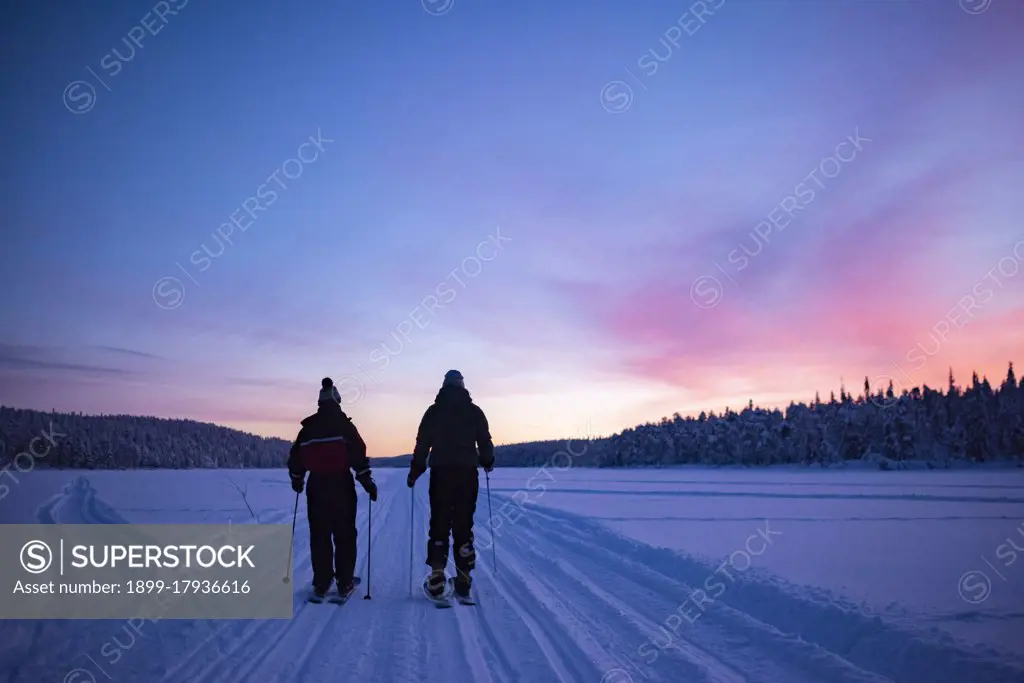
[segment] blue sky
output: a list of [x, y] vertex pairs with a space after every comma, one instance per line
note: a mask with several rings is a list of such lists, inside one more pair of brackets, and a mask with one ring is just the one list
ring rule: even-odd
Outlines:
[[[1006, 0], [847, 2], [716, 0], [694, 3], [467, 2], [423, 6], [415, 1], [220, 4], [169, 0], [104, 8], [80, 1], [7, 8], [5, 182], [11, 199], [2, 213], [5, 266], [0, 272], [0, 403], [25, 407], [190, 417], [289, 438], [314, 403], [321, 376], [349, 377], [349, 410], [378, 456], [410, 451], [418, 421], [448, 368], [459, 368], [501, 442], [611, 432], [672, 413], [804, 400], [872, 377], [895, 376], [900, 384], [941, 383], [948, 369], [1002, 374], [1021, 342], [1021, 200], [1022, 5]], [[300, 153], [275, 200], [219, 244], [215, 231]], [[813, 200], [799, 199], [799, 183], [817, 183]], [[917, 344], [939, 348], [920, 362]]]

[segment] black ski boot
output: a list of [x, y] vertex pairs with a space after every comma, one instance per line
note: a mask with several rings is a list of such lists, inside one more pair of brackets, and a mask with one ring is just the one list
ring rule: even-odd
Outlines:
[[309, 599], [311, 602], [320, 603], [324, 601], [326, 597], [329, 587], [325, 588], [314, 586], [312, 592], [312, 594]]
[[444, 597], [445, 589], [447, 582], [447, 578], [443, 569], [438, 570], [433, 570], [424, 585], [429, 596], [434, 599], [439, 599]]
[[454, 592], [457, 598], [465, 600], [471, 599], [471, 593], [470, 595], [472, 581], [468, 574], [461, 571], [455, 578], [453, 582]]

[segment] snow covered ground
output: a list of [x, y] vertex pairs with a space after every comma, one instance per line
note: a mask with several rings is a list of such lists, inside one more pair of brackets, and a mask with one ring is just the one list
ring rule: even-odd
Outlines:
[[[374, 505], [372, 601], [354, 600], [344, 607], [306, 605], [297, 594], [292, 621], [156, 621], [130, 627], [125, 621], [0, 621], [0, 681], [85, 683], [391, 681], [569, 682], [624, 683], [647, 681], [806, 683], [893, 681], [900, 683], [988, 683], [1024, 680], [1024, 556], [1024, 472], [871, 472], [756, 469], [586, 470], [499, 469], [491, 476], [497, 565], [493, 564], [484, 486], [478, 508], [479, 567], [475, 589], [481, 605], [437, 611], [417, 592], [409, 598], [411, 498], [401, 470], [377, 470], [382, 499]], [[282, 471], [30, 472], [0, 500], [0, 523], [142, 523], [251, 522], [250, 506], [263, 523], [290, 523], [294, 498]], [[426, 524], [426, 480], [415, 489], [415, 582], [423, 577]], [[296, 588], [308, 586], [310, 574], [303, 496], [296, 536]], [[367, 498], [360, 497], [360, 558], [357, 571], [366, 577]]]
[[751, 574], [763, 569], [794, 584], [825, 589], [839, 598], [866, 603], [873, 612], [892, 617], [906, 617], [923, 626], [939, 628], [969, 642], [999, 646], [1009, 655], [1024, 658], [1024, 481], [1023, 470], [883, 472], [877, 471], [826, 471], [784, 467], [767, 469], [721, 469], [685, 468], [638, 470], [536, 470], [513, 476], [505, 470], [493, 492], [598, 520], [624, 535], [655, 546], [718, 560], [741, 548], [747, 536], [768, 520], [779, 541], [751, 562]]

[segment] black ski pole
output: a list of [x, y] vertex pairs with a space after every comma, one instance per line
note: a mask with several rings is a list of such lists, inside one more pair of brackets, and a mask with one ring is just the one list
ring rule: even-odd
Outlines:
[[413, 530], [416, 526], [416, 488], [410, 488], [409, 491], [409, 597], [413, 597]]
[[300, 493], [296, 492], [295, 506], [293, 514], [292, 532], [291, 533], [292, 536], [289, 548], [289, 557], [285, 575], [282, 581], [287, 584], [290, 580], [290, 574], [292, 570], [293, 549], [295, 528], [297, 516], [297, 511]]
[[485, 471], [486, 479], [487, 492], [489, 515], [489, 529], [491, 536], [493, 561], [495, 576], [497, 573], [496, 550], [496, 540], [493, 531], [493, 515], [491, 505], [491, 499], [489, 477], [489, 472]]
[[371, 499], [369, 503], [368, 514], [367, 551], [367, 586], [366, 593], [363, 598], [364, 600], [368, 600], [372, 599], [370, 594], [371, 570], [372, 542], [372, 514], [373, 502]]

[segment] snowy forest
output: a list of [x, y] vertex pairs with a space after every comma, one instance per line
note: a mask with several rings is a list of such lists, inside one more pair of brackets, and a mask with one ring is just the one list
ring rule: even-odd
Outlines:
[[607, 444], [596, 452], [594, 466], [651, 466], [677, 464], [738, 465], [756, 466], [787, 463], [838, 467], [852, 460], [867, 460], [882, 469], [900, 468], [913, 461], [925, 467], [947, 468], [958, 461], [979, 463], [1007, 459], [1024, 466], [1024, 380], [1018, 383], [1011, 363], [1006, 376], [997, 388], [974, 373], [970, 387], [960, 388], [951, 371], [945, 391], [924, 386], [895, 395], [891, 381], [887, 387], [871, 387], [867, 378], [859, 397], [842, 388], [838, 400], [833, 393], [827, 403], [816, 396], [812, 405], [792, 403], [784, 410], [756, 408], [752, 403], [743, 411], [684, 418], [679, 415], [630, 429], [610, 438]]
[[[945, 390], [924, 386], [896, 395], [892, 387], [872, 387], [867, 379], [856, 397], [844, 387], [824, 403], [816, 396], [812, 404], [792, 403], [783, 411], [749, 405], [740, 412], [702, 413], [696, 417], [674, 416], [589, 441], [579, 438], [497, 446], [497, 466], [610, 467], [663, 466], [684, 464], [761, 466], [776, 464], [797, 464], [834, 467], [862, 460], [887, 470], [916, 465], [943, 468], [959, 463], [1011, 460], [1024, 467], [1024, 379], [1018, 383], [1011, 363], [1005, 378], [995, 387], [975, 374], [969, 387], [958, 386], [951, 372]], [[52, 467], [90, 469], [167, 468], [284, 468], [290, 443], [282, 439], [261, 437], [220, 426], [192, 421], [118, 415], [92, 416], [0, 407], [0, 463], [6, 468]], [[373, 459], [376, 467], [407, 466], [410, 455]]]
[[192, 468], [265, 468], [284, 467], [291, 444], [281, 439], [261, 437], [217, 425], [188, 420], [122, 415], [89, 416], [78, 413], [46, 412], [0, 406], [0, 460], [4, 465], [24, 471], [28, 466], [85, 469]]

